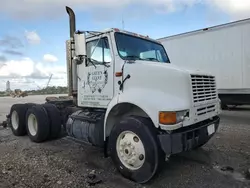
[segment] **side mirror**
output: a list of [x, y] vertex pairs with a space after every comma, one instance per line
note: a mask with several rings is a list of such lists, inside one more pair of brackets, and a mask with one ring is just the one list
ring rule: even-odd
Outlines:
[[86, 49], [86, 39], [85, 32], [77, 31], [76, 31], [74, 35], [75, 45], [75, 52], [76, 56], [82, 56], [86, 57], [87, 54]]

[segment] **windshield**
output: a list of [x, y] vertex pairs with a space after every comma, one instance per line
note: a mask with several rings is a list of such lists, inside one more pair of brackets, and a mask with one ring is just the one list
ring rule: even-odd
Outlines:
[[165, 50], [163, 46], [162, 45], [152, 41], [133, 36], [122, 33], [115, 33], [116, 45], [117, 43], [117, 49], [119, 54], [122, 59], [128, 59], [141, 60], [152, 61], [169, 63], [169, 60]]

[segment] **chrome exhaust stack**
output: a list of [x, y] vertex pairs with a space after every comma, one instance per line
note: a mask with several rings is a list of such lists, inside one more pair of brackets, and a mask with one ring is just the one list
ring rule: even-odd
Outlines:
[[74, 44], [75, 44], [74, 35], [76, 28], [75, 14], [74, 12], [70, 7], [66, 6], [66, 10], [69, 16], [70, 35], [70, 40], [67, 40], [66, 43], [66, 47], [67, 53], [66, 51], [67, 61], [67, 65], [68, 83], [68, 87], [69, 91], [68, 95], [73, 97], [75, 104], [77, 103], [77, 66], [76, 62], [73, 61], [73, 59], [75, 55]]
[[70, 32], [70, 38], [74, 38], [74, 33], [76, 30], [75, 15], [74, 11], [70, 8], [71, 7], [66, 6], [66, 10], [69, 16], [69, 20]]

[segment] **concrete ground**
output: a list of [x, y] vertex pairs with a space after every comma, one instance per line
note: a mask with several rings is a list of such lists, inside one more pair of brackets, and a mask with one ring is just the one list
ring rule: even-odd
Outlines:
[[[216, 134], [203, 148], [171, 157], [170, 160], [166, 162], [164, 170], [154, 180], [147, 184], [141, 185], [131, 182], [123, 178], [116, 170], [113, 165], [111, 160], [104, 158], [101, 150], [90, 146], [80, 144], [66, 138], [39, 144], [32, 143], [27, 136], [21, 137], [17, 137], [13, 136], [10, 130], [0, 127], [0, 188], [19, 187], [17, 188], [66, 187], [76, 188], [85, 187], [89, 187], [87, 175], [94, 170], [102, 181], [101, 183], [95, 185], [94, 187], [117, 187], [121, 188], [130, 187], [145, 187], [149, 188], [178, 187], [188, 188], [215, 187], [225, 188], [234, 187], [241, 188], [250, 187], [250, 181], [246, 171], [250, 170], [250, 108], [240, 108], [229, 111], [223, 111], [221, 118], [221, 123], [219, 131]], [[5, 116], [9, 111], [11, 105], [15, 103], [32, 102], [43, 103], [45, 96], [29, 96], [21, 99], [5, 97], [7, 98], [0, 98], [0, 121], [5, 120]]]

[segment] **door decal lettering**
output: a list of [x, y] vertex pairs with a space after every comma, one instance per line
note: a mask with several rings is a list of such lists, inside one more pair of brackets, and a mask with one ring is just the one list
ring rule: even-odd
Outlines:
[[102, 93], [102, 91], [108, 82], [108, 74], [107, 70], [104, 69], [103, 71], [98, 71], [88, 72], [87, 79], [87, 85], [89, 86], [92, 93], [92, 94], [96, 92], [97, 90], [97, 92]]

